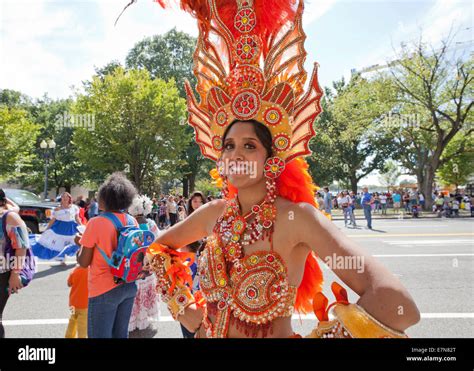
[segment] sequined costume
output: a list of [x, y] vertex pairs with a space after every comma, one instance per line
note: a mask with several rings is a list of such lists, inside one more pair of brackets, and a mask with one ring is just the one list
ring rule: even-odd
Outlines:
[[[289, 285], [286, 264], [274, 249], [244, 254], [244, 247], [268, 238], [271, 246], [277, 212], [275, 202], [277, 196], [295, 203], [306, 202], [317, 207], [314, 194], [316, 188], [307, 170], [308, 166], [302, 157], [310, 154], [309, 142], [315, 134], [313, 123], [321, 111], [320, 101], [323, 93], [318, 83], [316, 63], [305, 91], [307, 74], [304, 68], [306, 53], [304, 46], [305, 36], [302, 26], [303, 0], [181, 0], [180, 7], [197, 18], [199, 33], [194, 58], [194, 73], [197, 79], [197, 98], [189, 82], [185, 84], [190, 125], [194, 128], [196, 141], [205, 157], [217, 162], [217, 167], [212, 173], [216, 183], [221, 186], [226, 202], [224, 213], [218, 220], [199, 259], [198, 269], [201, 291], [196, 295], [191, 294], [189, 288], [189, 258], [157, 242], [149, 248], [153, 269], [159, 278], [158, 286], [174, 318], [182, 315], [188, 306], [194, 303], [204, 309], [203, 325], [207, 337], [228, 337], [231, 322], [247, 336], [268, 336], [274, 320], [291, 316], [295, 310], [303, 314], [314, 309], [323, 313], [322, 322], [327, 316], [321, 298], [322, 273], [312, 252], [307, 255], [302, 282], [299, 287]], [[237, 190], [228, 180], [222, 168], [223, 135], [228, 127], [237, 121], [254, 120], [264, 125], [270, 132], [272, 139], [272, 156], [266, 160], [264, 171], [267, 193], [264, 200], [245, 215], [240, 214]], [[337, 326], [348, 327], [335, 320], [327, 325], [330, 332]], [[169, 1], [157, 0], [165, 8]], [[349, 304], [339, 302], [332, 307]], [[324, 331], [311, 336], [323, 335]]]

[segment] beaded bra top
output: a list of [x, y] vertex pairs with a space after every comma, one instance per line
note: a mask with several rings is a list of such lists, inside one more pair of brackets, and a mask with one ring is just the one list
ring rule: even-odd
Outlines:
[[208, 313], [216, 315], [215, 321], [207, 330], [207, 337], [226, 337], [230, 323], [235, 322], [238, 330], [244, 330], [246, 335], [256, 336], [260, 333], [264, 338], [267, 333], [272, 331], [272, 321], [279, 317], [287, 317], [293, 314], [297, 291], [297, 287], [289, 285], [288, 280], [287, 269], [281, 256], [272, 249], [253, 252], [231, 263], [226, 261], [224, 248], [218, 234], [214, 233], [207, 241], [206, 247], [199, 257], [198, 266], [200, 289], [207, 301], [208, 307]]

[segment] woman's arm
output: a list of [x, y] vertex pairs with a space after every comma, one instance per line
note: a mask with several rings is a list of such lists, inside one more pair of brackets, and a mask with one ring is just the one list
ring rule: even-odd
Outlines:
[[305, 247], [314, 251], [326, 264], [336, 258], [341, 261], [360, 261], [362, 264], [351, 264], [341, 269], [339, 266], [330, 267], [341, 280], [360, 296], [357, 303], [370, 314], [384, 324], [396, 330], [402, 331], [420, 321], [420, 314], [417, 307], [412, 298], [400, 281], [378, 261], [344, 234], [326, 217], [318, 210], [308, 203], [299, 203], [295, 215], [295, 220], [301, 219], [302, 223], [295, 223], [295, 234], [300, 237], [299, 243]]
[[93, 248], [89, 248], [82, 245], [79, 253], [77, 257], [78, 262], [81, 267], [85, 268], [89, 267], [92, 261], [93, 255]]

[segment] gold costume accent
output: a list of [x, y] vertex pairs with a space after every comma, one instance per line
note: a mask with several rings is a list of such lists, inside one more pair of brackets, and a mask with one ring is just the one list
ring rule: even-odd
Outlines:
[[322, 293], [318, 293], [314, 299], [314, 311], [319, 320], [318, 326], [306, 337], [311, 338], [407, 338], [407, 334], [394, 330], [383, 324], [368, 313], [360, 306], [356, 304], [352, 304], [347, 301], [347, 291], [334, 281], [331, 287], [337, 301], [333, 303], [328, 307], [326, 298]]

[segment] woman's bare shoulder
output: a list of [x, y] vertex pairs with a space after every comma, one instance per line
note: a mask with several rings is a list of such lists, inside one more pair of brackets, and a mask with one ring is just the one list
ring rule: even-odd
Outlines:
[[224, 210], [226, 203], [225, 199], [216, 199], [205, 204], [206, 207], [207, 205], [208, 211], [208, 212], [214, 214], [221, 215]]
[[292, 213], [295, 215], [304, 216], [308, 216], [312, 214], [317, 211], [317, 208], [311, 204], [306, 202], [293, 202], [289, 200], [282, 197], [277, 197], [275, 204], [279, 213]]

